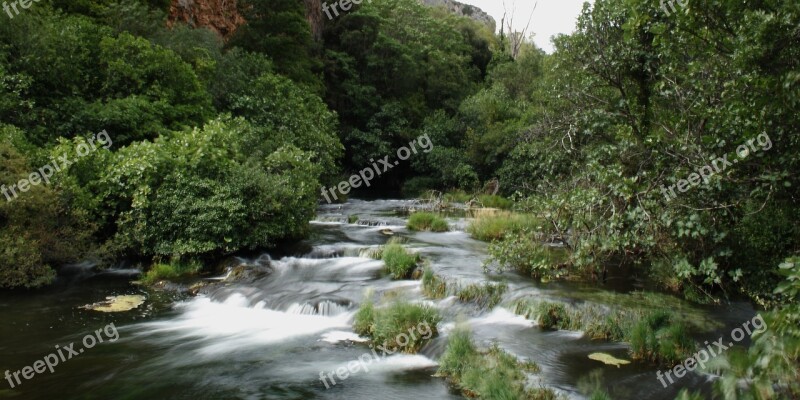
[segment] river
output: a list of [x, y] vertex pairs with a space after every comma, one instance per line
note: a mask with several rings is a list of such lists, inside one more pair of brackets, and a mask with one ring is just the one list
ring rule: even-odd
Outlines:
[[[540, 330], [534, 323], [514, 314], [509, 305], [516, 299], [530, 297], [569, 302], [596, 302], [602, 306], [605, 293], [622, 293], [640, 288], [638, 279], [612, 275], [606, 284], [553, 283], [540, 284], [515, 274], [487, 275], [482, 267], [488, 245], [468, 237], [465, 218], [448, 218], [453, 231], [445, 233], [417, 233], [406, 231], [403, 212], [414, 204], [401, 200], [350, 201], [343, 205], [322, 205], [312, 226], [313, 235], [285, 256], [267, 255], [241, 257], [238, 261], [272, 271], [251, 279], [215, 286], [197, 297], [145, 290], [130, 283], [139, 271], [121, 266], [105, 271], [95, 270], [89, 263], [68, 267], [51, 289], [29, 293], [0, 293], [0, 372], [19, 370], [45, 357], [57, 346], [80, 341], [84, 336], [113, 322], [119, 331], [119, 340], [96, 346], [58, 365], [53, 373], [39, 374], [12, 389], [4, 379], [0, 388], [0, 398], [47, 399], [460, 399], [460, 394], [434, 375], [438, 359], [456, 322], [469, 324], [476, 342], [485, 345], [494, 343], [520, 358], [532, 360], [542, 366], [536, 384], [549, 387], [569, 398], [582, 399], [578, 383], [596, 369], [602, 370], [602, 383], [615, 399], [672, 399], [682, 387], [708, 390], [711, 374], [692, 374], [665, 390], [657, 380], [656, 367], [635, 363], [618, 368], [587, 359], [590, 353], [601, 352], [628, 359], [625, 344], [586, 340], [580, 332]], [[419, 355], [392, 355], [372, 364], [368, 372], [361, 371], [327, 389], [320, 379], [320, 373], [334, 371], [370, 351], [351, 331], [352, 317], [369, 289], [379, 294], [390, 292], [415, 301], [425, 301], [438, 308], [445, 319], [440, 326], [442, 335], [425, 347]], [[467, 283], [504, 280], [511, 286], [500, 305], [489, 312], [451, 298], [432, 301], [423, 297], [419, 281], [393, 281], [381, 273], [382, 262], [365, 257], [366, 251], [384, 244], [388, 237], [379, 231], [387, 228], [408, 240], [408, 245], [428, 259], [433, 270], [450, 282]], [[718, 323], [714, 331], [699, 334], [698, 340], [709, 340], [752, 317], [754, 310], [745, 302], [734, 302], [721, 306], [696, 307], [704, 316]], [[107, 314], [78, 308], [110, 295], [142, 294], [148, 297], [144, 305], [130, 312]], [[347, 223], [348, 215], [358, 215], [358, 223]]]

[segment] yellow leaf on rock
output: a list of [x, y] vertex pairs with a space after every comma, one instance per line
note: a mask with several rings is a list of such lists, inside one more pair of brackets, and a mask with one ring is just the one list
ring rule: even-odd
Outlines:
[[602, 362], [608, 365], [613, 365], [618, 368], [622, 365], [630, 364], [630, 361], [617, 358], [611, 355], [604, 353], [593, 353], [588, 356], [588, 358], [593, 360]]
[[122, 312], [131, 310], [136, 308], [145, 302], [145, 297], [140, 295], [123, 295], [121, 296], [109, 296], [106, 300], [82, 307], [86, 309], [102, 312]]

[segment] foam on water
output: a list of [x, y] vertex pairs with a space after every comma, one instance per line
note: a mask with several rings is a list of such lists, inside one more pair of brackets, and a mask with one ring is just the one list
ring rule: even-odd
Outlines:
[[[288, 341], [301, 337], [316, 335], [328, 330], [349, 327], [353, 313], [344, 312], [333, 316], [317, 315], [278, 311], [266, 308], [263, 301], [251, 306], [245, 296], [236, 293], [223, 302], [217, 302], [205, 297], [199, 297], [179, 304], [175, 307], [182, 313], [178, 317], [172, 320], [139, 324], [144, 329], [138, 335], [167, 335], [168, 341], [182, 341], [186, 339], [206, 339], [214, 342], [203, 348], [202, 353], [222, 353], [232, 350], [247, 349], [254, 345], [270, 344]], [[221, 343], [218, 339], [225, 339]]]
[[530, 327], [534, 326], [534, 322], [531, 321], [522, 316], [520, 316], [503, 307], [496, 307], [493, 311], [485, 315], [470, 320], [470, 324], [491, 324], [514, 325]]
[[320, 341], [334, 344], [347, 341], [352, 342], [366, 343], [368, 339], [360, 337], [359, 335], [353, 332], [337, 330], [338, 331], [333, 331], [324, 333]]

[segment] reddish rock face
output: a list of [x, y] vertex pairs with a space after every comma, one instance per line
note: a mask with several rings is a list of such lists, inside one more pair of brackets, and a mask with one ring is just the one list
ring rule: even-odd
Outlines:
[[205, 27], [220, 34], [223, 38], [227, 38], [234, 33], [237, 28], [245, 23], [244, 19], [239, 13], [237, 7], [237, 0], [172, 0], [170, 7], [169, 24], [171, 25], [177, 22], [183, 22], [193, 27]]
[[[169, 24], [171, 25], [177, 22], [182, 22], [194, 27], [206, 27], [216, 32], [226, 39], [232, 35], [238, 27], [246, 22], [237, 9], [237, 0], [172, 0], [170, 7]], [[322, 22], [321, 0], [303, 0], [306, 11], [306, 17], [311, 27], [312, 34], [316, 40], [320, 40], [322, 35]]]

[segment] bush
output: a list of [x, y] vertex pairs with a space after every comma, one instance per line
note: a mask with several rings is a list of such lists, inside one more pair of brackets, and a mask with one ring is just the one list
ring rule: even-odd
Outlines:
[[493, 262], [498, 265], [497, 271], [502, 272], [508, 269], [512, 269], [535, 279], [550, 278], [558, 278], [569, 271], [560, 269], [563, 265], [560, 255], [559, 250], [545, 247], [533, 234], [509, 234], [504, 240], [491, 243], [488, 248], [489, 256], [485, 263], [486, 270]]
[[185, 262], [181, 262], [171, 262], [166, 264], [162, 263], [158, 263], [154, 265], [147, 272], [141, 280], [144, 284], [151, 285], [162, 280], [172, 280], [196, 274], [202, 269], [202, 264], [196, 261]]
[[[67, 188], [55, 189], [48, 185], [31, 186], [26, 193], [3, 186], [6, 192], [0, 195], [0, 288], [37, 288], [53, 283], [57, 273], [51, 267], [75, 262], [84, 258], [91, 248], [92, 236], [96, 228], [89, 220], [88, 213], [79, 206], [78, 196]], [[37, 152], [24, 138], [24, 132], [7, 126], [0, 125], [0, 183], [16, 182], [29, 176], [32, 162], [28, 155]]]
[[535, 232], [541, 229], [542, 222], [531, 215], [523, 214], [516, 214], [508, 212], [499, 212], [495, 213], [484, 213], [477, 216], [469, 225], [467, 231], [475, 239], [489, 242], [490, 241], [503, 239], [506, 235], [513, 234], [518, 234], [524, 232]]
[[[97, 152], [99, 157], [84, 158], [70, 168], [70, 173], [83, 175], [105, 218], [104, 227], [115, 234], [114, 239], [127, 253], [168, 258], [183, 258], [209, 255], [216, 256], [243, 250], [272, 247], [278, 240], [299, 238], [306, 234], [317, 205], [320, 168], [311, 161], [314, 155], [290, 145], [265, 154], [242, 140], [255, 134], [256, 128], [242, 119], [221, 118], [207, 123], [203, 128], [175, 132], [154, 142], [140, 142], [109, 154]], [[74, 143], [65, 142], [53, 151], [54, 155], [74, 150]]]
[[486, 283], [482, 285], [475, 284], [470, 285], [465, 288], [460, 290], [457, 295], [460, 301], [465, 302], [475, 302], [480, 308], [493, 308], [501, 302], [503, 295], [508, 289], [508, 285], [504, 283], [498, 284]]
[[425, 177], [419, 176], [421, 177], [414, 177], [406, 181], [403, 186], [401, 191], [403, 196], [407, 198], [411, 198], [418, 197], [422, 196], [425, 192], [431, 189], [436, 187], [437, 180], [435, 178]]
[[30, 288], [36, 288], [50, 284], [55, 278], [55, 271], [41, 261], [41, 255], [36, 245], [17, 235], [10, 235], [3, 229], [0, 233], [0, 289], [21, 287]]
[[[365, 302], [356, 314], [354, 325], [354, 331], [360, 335], [370, 337], [373, 343], [392, 351], [399, 351], [411, 354], [418, 352], [430, 339], [438, 335], [438, 323], [442, 320], [437, 310], [431, 307], [403, 302], [397, 302], [383, 308], [375, 308], [371, 302]], [[408, 337], [407, 343], [400, 343], [399, 337]]]
[[425, 295], [433, 299], [439, 299], [445, 297], [447, 292], [447, 285], [440, 277], [436, 275], [430, 267], [426, 267], [424, 271], [422, 279], [422, 290]]
[[409, 279], [419, 260], [419, 256], [408, 251], [401, 245], [397, 243], [389, 243], [384, 248], [382, 252], [382, 259], [384, 262], [387, 270], [394, 279]]
[[445, 232], [449, 230], [449, 226], [445, 220], [436, 214], [427, 212], [418, 212], [410, 215], [407, 225], [408, 229], [415, 231], [422, 231]]

